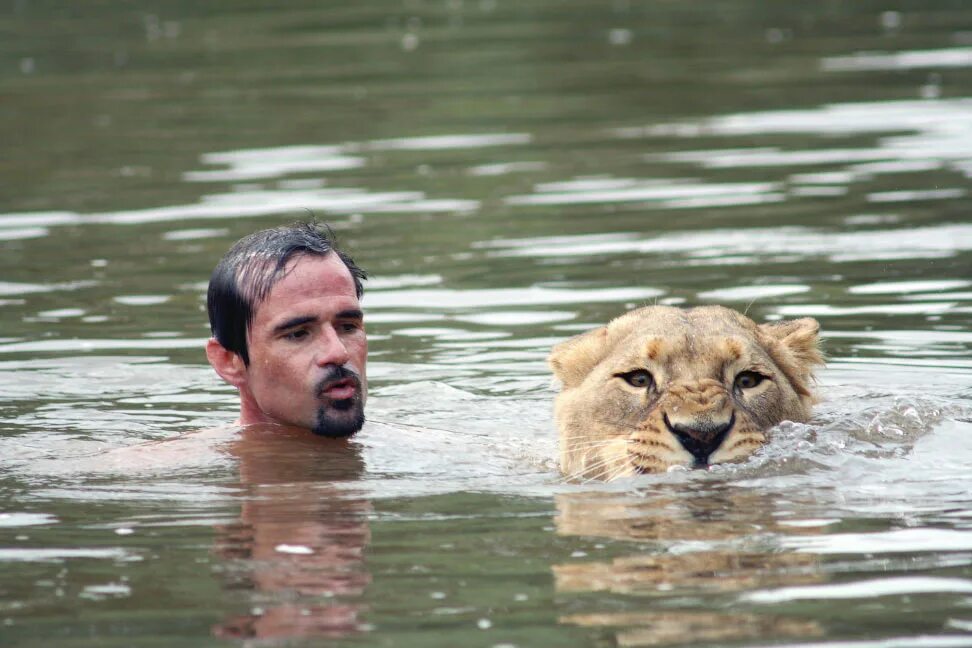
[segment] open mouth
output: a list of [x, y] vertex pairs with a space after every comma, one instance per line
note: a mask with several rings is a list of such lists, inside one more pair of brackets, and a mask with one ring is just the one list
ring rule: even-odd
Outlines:
[[343, 401], [353, 399], [358, 392], [359, 388], [359, 384], [357, 380], [353, 378], [346, 378], [330, 382], [324, 385], [320, 392], [321, 397], [325, 398], [332, 401]]

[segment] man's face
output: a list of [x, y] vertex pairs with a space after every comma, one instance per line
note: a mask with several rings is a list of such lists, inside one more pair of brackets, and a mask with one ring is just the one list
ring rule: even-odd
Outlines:
[[367, 343], [362, 314], [351, 274], [335, 253], [322, 256], [300, 255], [289, 262], [285, 275], [274, 286], [265, 300], [257, 305], [248, 336], [250, 362], [240, 387], [242, 424], [269, 422], [309, 429], [318, 434], [331, 437], [346, 437], [356, 432], [364, 422], [363, 410], [366, 393], [366, 365]]

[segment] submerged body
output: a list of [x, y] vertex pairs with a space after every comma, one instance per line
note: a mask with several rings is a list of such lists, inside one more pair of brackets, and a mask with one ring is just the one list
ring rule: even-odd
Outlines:
[[595, 330], [570, 339], [554, 347], [549, 362], [562, 387], [554, 406], [560, 437], [561, 470], [569, 476], [608, 480], [637, 473], [661, 472], [675, 466], [698, 467], [744, 458], [766, 443], [765, 431], [784, 420], [807, 421], [813, 402], [813, 367], [823, 362], [818, 346], [818, 323], [810, 318], [759, 325], [734, 310], [716, 306], [686, 309], [664, 306], [651, 306], [632, 311]]

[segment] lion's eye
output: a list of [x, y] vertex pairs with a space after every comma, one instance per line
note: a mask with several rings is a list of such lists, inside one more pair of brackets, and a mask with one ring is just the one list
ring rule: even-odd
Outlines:
[[650, 372], [646, 370], [640, 369], [617, 375], [630, 385], [637, 388], [643, 388], [648, 389], [653, 385], [654, 381]]
[[762, 383], [766, 377], [758, 373], [751, 371], [744, 371], [737, 375], [735, 382], [735, 387], [741, 389], [751, 389]]

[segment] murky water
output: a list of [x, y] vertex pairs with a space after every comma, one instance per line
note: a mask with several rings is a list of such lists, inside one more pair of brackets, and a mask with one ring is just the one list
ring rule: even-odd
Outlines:
[[[706, 3], [412, 1], [355, 3], [82, 4], [11, 2], [0, 18], [0, 646], [218, 645], [577, 646], [725, 645], [879, 647], [972, 645], [972, 235], [968, 196], [972, 162], [972, 11], [963, 2], [873, 3], [715, 1]], [[814, 422], [780, 426], [770, 445], [743, 464], [601, 484], [564, 484], [556, 472], [551, 379], [543, 362], [552, 344], [639, 304], [732, 305], [759, 320], [813, 315], [822, 323], [829, 361]], [[371, 342], [369, 424], [354, 443], [339, 448], [255, 431], [243, 437], [221, 428], [234, 419], [236, 399], [205, 364], [203, 298], [209, 271], [231, 242], [248, 232], [311, 214], [328, 221], [371, 276], [364, 301]]]

